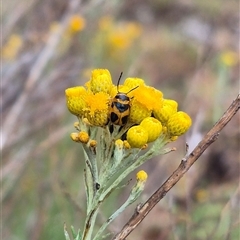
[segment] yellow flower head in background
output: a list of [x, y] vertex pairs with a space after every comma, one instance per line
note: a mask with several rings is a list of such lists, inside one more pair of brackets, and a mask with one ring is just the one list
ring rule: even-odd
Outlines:
[[74, 15], [70, 18], [69, 25], [69, 31], [72, 33], [76, 33], [82, 31], [85, 27], [85, 20], [82, 16], [78, 15]]
[[127, 49], [130, 45], [131, 44], [131, 40], [129, 39], [124, 31], [118, 31], [114, 32], [111, 32], [108, 37], [108, 41], [109, 45], [110, 46], [114, 48], [123, 50]]
[[108, 31], [113, 25], [113, 18], [111, 16], [107, 15], [108, 16], [103, 16], [99, 21], [99, 29], [103, 31]]
[[238, 63], [239, 59], [239, 55], [236, 52], [232, 51], [226, 51], [222, 53], [220, 57], [221, 62], [227, 66], [230, 67], [234, 66]]
[[119, 59], [121, 59], [122, 55], [135, 43], [137, 39], [140, 35], [142, 31], [141, 27], [138, 23], [134, 22], [127, 21], [121, 22], [117, 22], [111, 17], [113, 16], [105, 16], [101, 18], [100, 19], [98, 25], [99, 27], [94, 44], [99, 46], [100, 44], [101, 48], [105, 49], [104, 54], [104, 56], [111, 57]]
[[134, 22], [130, 22], [128, 23], [127, 23], [125, 27], [126, 29], [126, 31], [130, 39], [135, 39], [140, 36], [140, 35], [142, 31], [142, 29], [140, 25]]
[[14, 34], [10, 36], [10, 37], [4, 46], [3, 45], [2, 54], [3, 58], [7, 60], [13, 60], [15, 59], [23, 44], [22, 38], [19, 35], [15, 34]]
[[117, 26], [116, 26], [109, 31], [108, 38], [107, 37], [108, 41], [109, 47], [114, 49], [125, 50], [129, 48], [131, 46], [135, 39], [139, 37], [141, 33], [141, 28], [139, 24], [132, 22], [128, 22], [130, 23], [123, 23]]

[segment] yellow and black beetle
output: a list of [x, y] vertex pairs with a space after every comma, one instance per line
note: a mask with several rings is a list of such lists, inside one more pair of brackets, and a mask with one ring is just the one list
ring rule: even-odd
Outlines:
[[124, 126], [127, 122], [130, 111], [130, 101], [131, 99], [126, 95], [130, 92], [137, 88], [138, 86], [135, 87], [128, 92], [127, 93], [119, 92], [118, 88], [119, 86], [120, 80], [122, 76], [123, 73], [121, 72], [120, 76], [117, 83], [117, 88], [118, 92], [116, 96], [112, 99], [110, 107], [110, 114], [109, 118], [111, 122], [112, 123], [116, 125]]

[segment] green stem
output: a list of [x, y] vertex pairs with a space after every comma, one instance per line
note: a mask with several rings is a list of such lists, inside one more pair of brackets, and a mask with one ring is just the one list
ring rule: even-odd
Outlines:
[[[96, 191], [96, 187], [95, 187], [98, 180], [98, 170], [97, 163], [96, 154], [91, 151], [88, 146], [84, 145], [83, 145], [85, 152], [86, 156], [85, 154], [85, 160], [87, 165], [89, 165], [89, 170], [90, 169], [93, 181], [92, 180], [93, 184], [94, 194]], [[91, 164], [88, 164], [87, 159], [90, 163]]]
[[92, 167], [89, 159], [85, 151], [84, 150], [85, 160], [86, 168], [84, 172], [85, 183], [85, 187], [87, 198], [87, 212], [88, 214], [91, 209], [91, 206], [94, 195], [94, 187], [93, 176]]
[[102, 202], [120, 183], [124, 178], [145, 162], [154, 156], [158, 155], [160, 151], [162, 148], [166, 143], [164, 139], [164, 135], [163, 137], [161, 137], [157, 140], [149, 151], [148, 151], [143, 155], [139, 157], [137, 153], [133, 158], [133, 164], [129, 166], [126, 170], [122, 172], [118, 178], [104, 191], [101, 195], [100, 201]]
[[90, 240], [92, 239], [92, 235], [95, 224], [96, 219], [98, 211], [98, 208], [93, 208], [89, 214], [87, 216], [85, 223], [85, 228], [84, 228], [82, 240]]
[[94, 238], [92, 239], [94, 240], [98, 240], [100, 236], [101, 236], [103, 232], [112, 221], [121, 213], [131, 204], [137, 199], [133, 199], [130, 195], [129, 197], [121, 207], [110, 216], [107, 220], [101, 227], [98, 231]]
[[[149, 159], [156, 155], [158, 155], [163, 146], [167, 143], [162, 136], [154, 144], [145, 154], [139, 157], [138, 152], [133, 156], [124, 167], [125, 169], [107, 189], [104, 189], [106, 185], [106, 179], [102, 179], [105, 183], [101, 182], [102, 185], [99, 191], [95, 192], [97, 194], [94, 194], [91, 202], [89, 202], [88, 209], [88, 213], [87, 218], [85, 223], [85, 227], [82, 240], [91, 240], [91, 238], [96, 218], [98, 210], [103, 201], [117, 188], [124, 178]], [[125, 202], [120, 209], [115, 212], [109, 219], [106, 224], [102, 226], [97, 234], [94, 239], [96, 240], [99, 235], [103, 232], [106, 227], [120, 212], [124, 210], [124, 209], [131, 200], [131, 199]], [[110, 155], [108, 160], [107, 158], [106, 162], [110, 162], [111, 157]], [[119, 172], [122, 168], [117, 168], [119, 169], [115, 172]], [[107, 177], [104, 173], [99, 176], [103, 176]], [[93, 173], [92, 175], [95, 175], [94, 170]], [[112, 171], [117, 169], [111, 169]], [[105, 149], [108, 151], [110, 149]], [[92, 165], [92, 160], [91, 163]]]

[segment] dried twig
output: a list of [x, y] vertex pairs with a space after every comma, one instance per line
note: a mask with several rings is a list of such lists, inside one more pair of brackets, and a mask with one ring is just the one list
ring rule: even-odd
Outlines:
[[204, 137], [195, 148], [188, 156], [183, 159], [178, 167], [173, 173], [163, 184], [142, 206], [138, 207], [134, 214], [117, 235], [112, 240], [123, 240], [136, 228], [152, 209], [166, 194], [183, 176], [190, 168], [194, 163], [201, 155], [213, 142], [217, 140], [220, 132], [228, 123], [238, 111], [240, 107], [240, 95], [239, 94], [235, 100], [232, 103], [227, 110], [219, 120], [213, 127]]

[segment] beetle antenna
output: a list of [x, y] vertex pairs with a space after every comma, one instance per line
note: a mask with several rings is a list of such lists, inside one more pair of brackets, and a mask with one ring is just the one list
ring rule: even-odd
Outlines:
[[119, 93], [119, 85], [123, 72], [121, 72], [117, 83], [117, 90]]
[[140, 86], [137, 86], [131, 89], [131, 90], [126, 93], [127, 94], [139, 87]]

